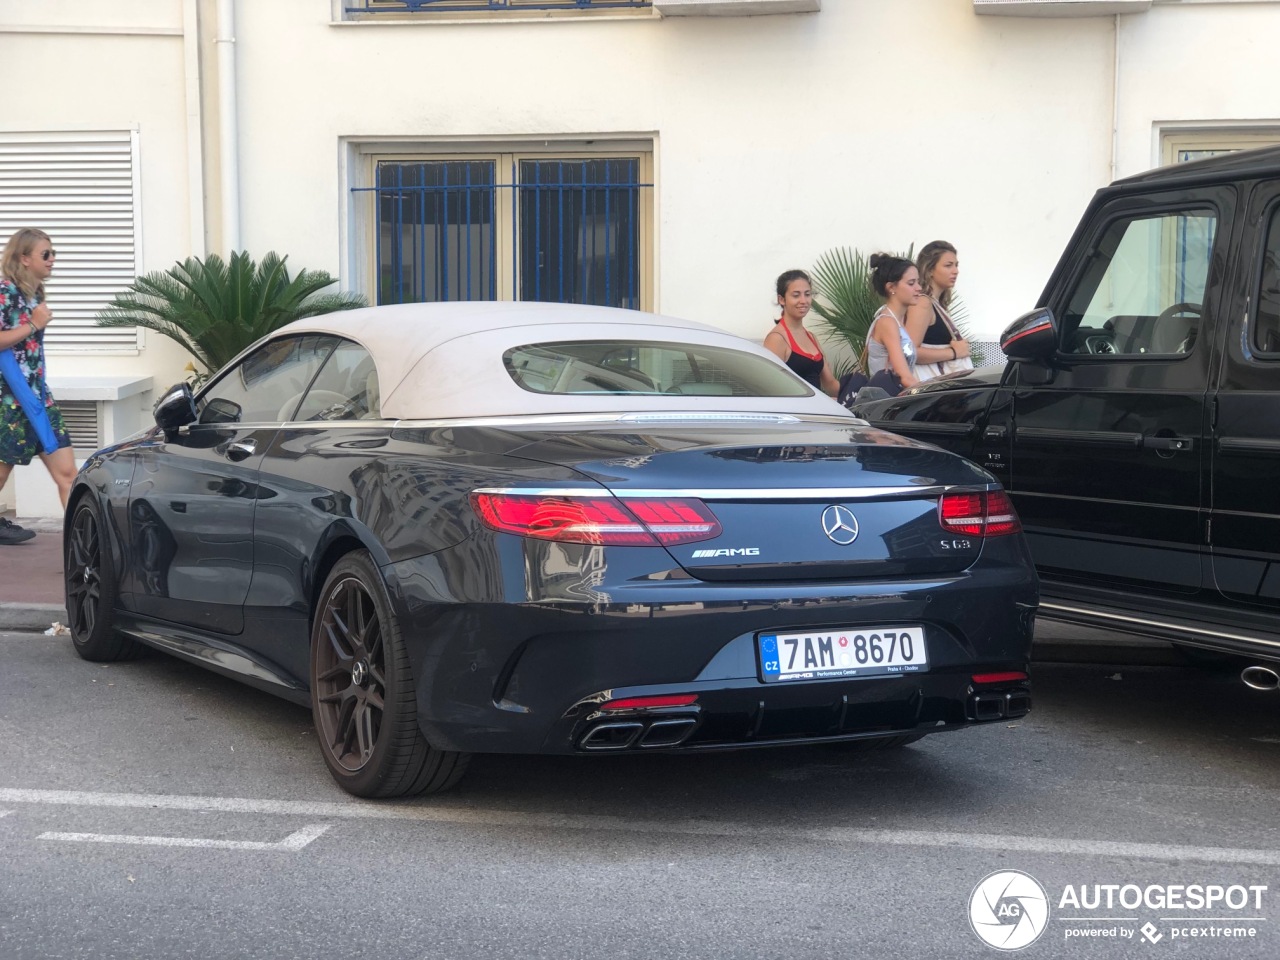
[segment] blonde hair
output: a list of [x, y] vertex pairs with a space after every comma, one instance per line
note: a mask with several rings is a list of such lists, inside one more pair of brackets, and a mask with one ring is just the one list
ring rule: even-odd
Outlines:
[[[957, 254], [956, 248], [950, 243], [943, 241], [934, 241], [925, 245], [918, 256], [917, 263], [922, 289], [926, 295], [934, 298], [932, 273], [938, 262], [945, 253]], [[939, 296], [935, 298], [944, 310], [949, 307], [952, 296], [952, 290], [948, 289]]]
[[11, 236], [0, 255], [0, 276], [11, 281], [17, 286], [24, 297], [30, 300], [43, 297], [44, 291], [43, 286], [22, 262], [23, 256], [30, 256], [37, 245], [42, 241], [51, 242], [51, 238], [45, 232], [35, 228], [21, 228]]

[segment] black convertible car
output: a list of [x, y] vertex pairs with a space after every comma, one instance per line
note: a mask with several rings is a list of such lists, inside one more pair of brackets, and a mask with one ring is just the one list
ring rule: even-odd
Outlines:
[[898, 746], [930, 733], [1023, 715], [1031, 705], [1026, 671], [1038, 586], [1016, 515], [993, 477], [957, 456], [871, 428], [794, 376], [764, 349], [715, 329], [629, 311], [547, 304], [477, 303], [378, 307], [293, 323], [246, 351], [195, 396], [181, 384], [156, 404], [156, 428], [94, 455], [80, 473], [68, 506], [65, 534], [68, 606], [75, 649], [88, 660], [124, 659], [149, 644], [311, 707], [326, 764], [344, 789], [365, 797], [440, 790], [458, 780], [470, 752], [591, 753], [715, 749], [829, 741]]

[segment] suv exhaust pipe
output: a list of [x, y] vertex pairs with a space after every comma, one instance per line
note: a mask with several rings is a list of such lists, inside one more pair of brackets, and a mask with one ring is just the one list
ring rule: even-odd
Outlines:
[[1241, 673], [1240, 678], [1244, 684], [1254, 690], [1267, 691], [1274, 691], [1280, 688], [1280, 675], [1272, 668], [1259, 665], [1254, 665], [1245, 668]]

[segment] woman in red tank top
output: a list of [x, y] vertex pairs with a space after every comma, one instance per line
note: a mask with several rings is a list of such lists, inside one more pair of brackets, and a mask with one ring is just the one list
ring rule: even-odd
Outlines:
[[812, 290], [810, 277], [802, 270], [788, 270], [779, 277], [776, 285], [778, 302], [782, 309], [782, 315], [764, 339], [764, 345], [779, 357], [790, 369], [817, 389], [833, 397], [838, 393], [838, 382], [832, 373], [816, 339], [804, 326], [804, 319], [812, 305]]

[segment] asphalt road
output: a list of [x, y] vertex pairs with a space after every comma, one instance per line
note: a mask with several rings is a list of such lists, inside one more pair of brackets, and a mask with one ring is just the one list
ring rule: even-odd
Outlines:
[[[1248, 691], [1230, 674], [1174, 665], [1038, 664], [1034, 671], [1035, 710], [1022, 721], [930, 738], [897, 752], [853, 755], [819, 747], [716, 755], [589, 758], [477, 757], [458, 789], [437, 798], [387, 804], [354, 800], [333, 786], [319, 757], [305, 710], [158, 654], [130, 664], [103, 666], [79, 661], [65, 638], [0, 633], [0, 959], [12, 958], [610, 958], [996, 957], [971, 926], [971, 910], [991, 938], [1042, 934], [1020, 953], [1027, 957], [1275, 957], [1280, 955], [1280, 696]], [[1025, 872], [1041, 889], [998, 882], [974, 890], [990, 873]], [[1196, 891], [1223, 900], [1195, 909]]]

